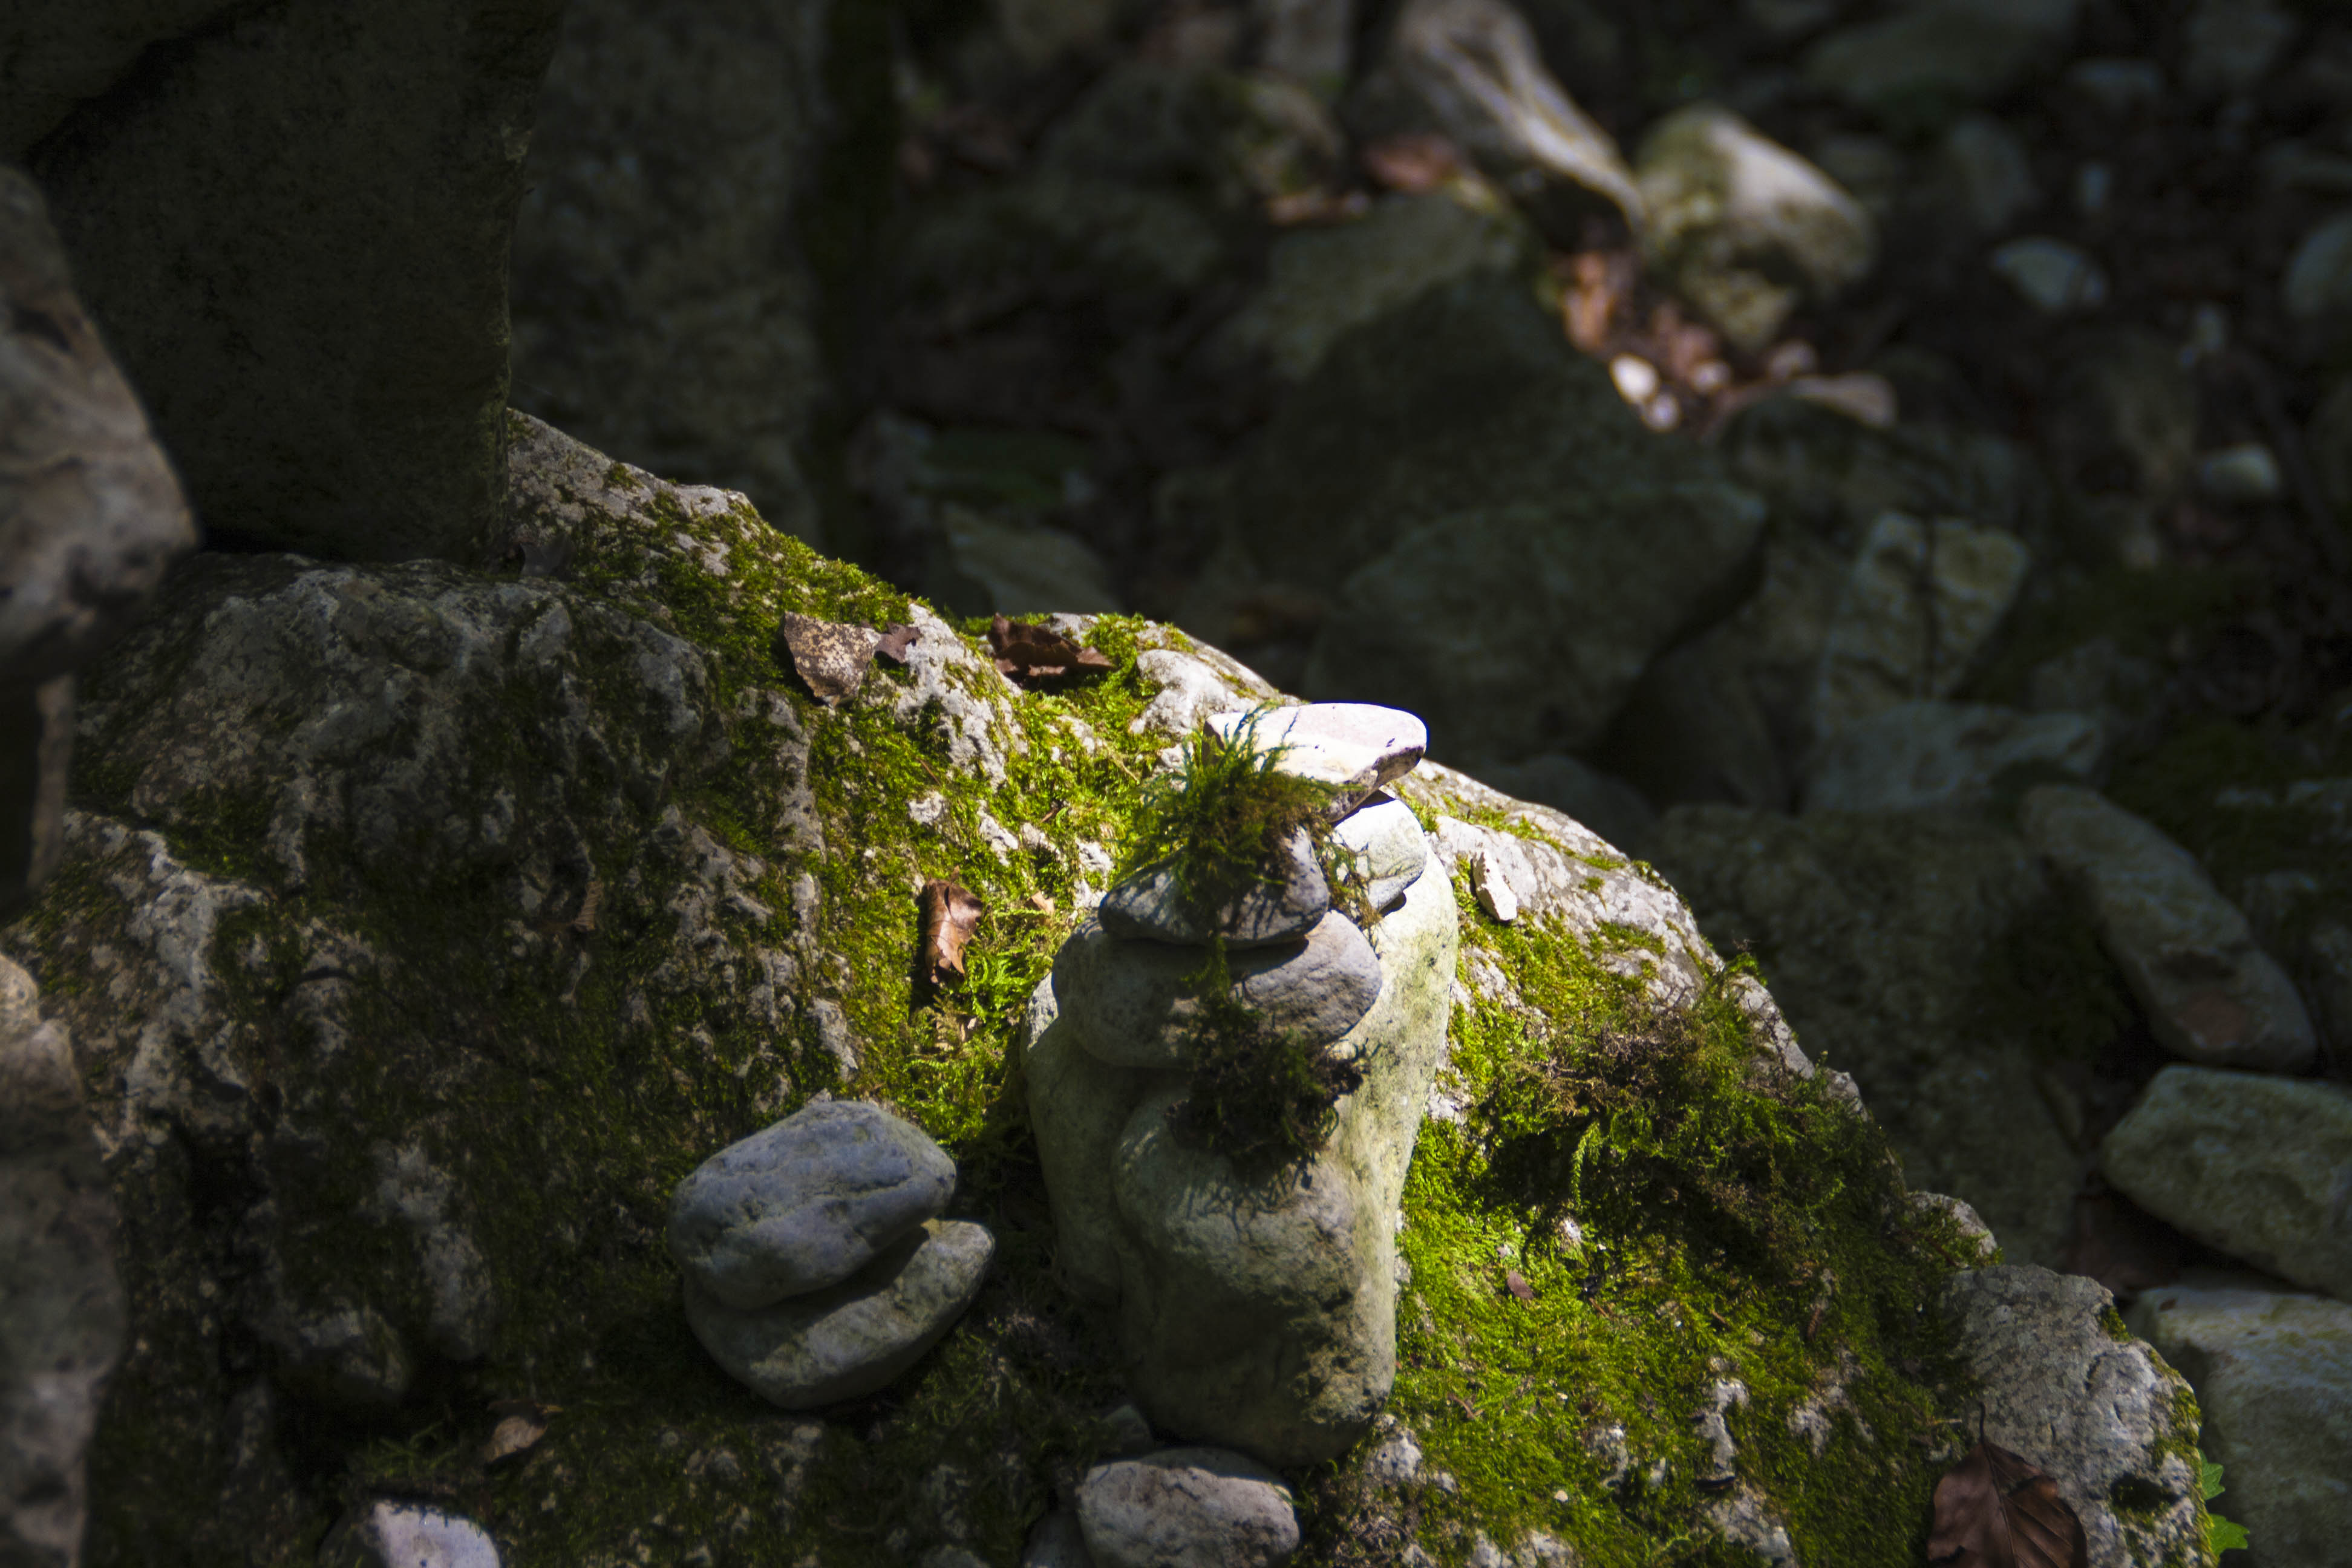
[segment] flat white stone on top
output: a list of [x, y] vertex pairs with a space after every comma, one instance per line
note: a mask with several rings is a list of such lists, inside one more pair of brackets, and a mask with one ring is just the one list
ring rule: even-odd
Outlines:
[[1283, 772], [1339, 786], [1344, 794], [1334, 810], [1348, 810], [1374, 790], [1411, 772], [1421, 761], [1427, 748], [1427, 728], [1418, 717], [1401, 710], [1373, 704], [1337, 702], [1216, 714], [1205, 721], [1212, 731], [1229, 740], [1245, 732], [1257, 751], [1283, 748], [1276, 765]]

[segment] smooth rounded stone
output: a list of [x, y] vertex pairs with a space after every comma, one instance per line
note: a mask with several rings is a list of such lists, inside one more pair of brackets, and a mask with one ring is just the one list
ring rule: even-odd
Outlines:
[[673, 1198], [667, 1237], [672, 1257], [703, 1291], [727, 1307], [748, 1310], [830, 1286], [851, 1276], [910, 1229], [943, 1211], [955, 1188], [954, 1163], [919, 1127], [861, 1100], [816, 1102], [712, 1156], [680, 1184]]
[[1680, 108], [1655, 125], [1643, 139], [1633, 166], [1650, 218], [1642, 237], [1649, 265], [1735, 345], [1750, 353], [1766, 346], [1803, 298], [1826, 299], [1867, 273], [1876, 255], [1875, 226], [1861, 205], [1812, 163], [1765, 136], [1739, 116], [1717, 105], [1702, 103]]
[[1300, 1542], [1292, 1491], [1276, 1473], [1240, 1454], [1210, 1447], [1185, 1447], [1095, 1467], [1077, 1488], [1077, 1514], [1087, 1546], [1097, 1568], [1266, 1568], [1287, 1561]]
[[2199, 1505], [2200, 1478], [2189, 1457], [2199, 1436], [2187, 1383], [2143, 1342], [2113, 1332], [2114, 1298], [2095, 1280], [2027, 1266], [2005, 1266], [1954, 1273], [1945, 1288], [1941, 1311], [1980, 1391], [1984, 1436], [2048, 1474], [2084, 1527], [2089, 1568], [2130, 1568], [2152, 1563], [2208, 1563]]
[[2266, 1568], [2332, 1568], [2342, 1562], [2347, 1526], [2352, 1526], [2352, 1303], [2284, 1290], [2258, 1278], [2196, 1270], [2175, 1285], [2141, 1294], [2126, 1318], [2129, 1324], [2192, 1384], [2203, 1419], [2199, 1446], [2205, 1458], [2224, 1466], [2224, 1492], [2210, 1506], [2246, 1528]]
[[1914, 1192], [1910, 1198], [1916, 1211], [1942, 1214], [1962, 1231], [1979, 1264], [1992, 1264], [2000, 1248], [1996, 1237], [1972, 1206], [1961, 1199], [1940, 1194]]
[[2162, 68], [2155, 60], [2134, 58], [2104, 57], [2081, 59], [2066, 69], [2065, 84], [2108, 113], [2120, 116], [2157, 104], [2164, 96], [2167, 85]]
[[1459, 931], [1451, 880], [1424, 875], [1370, 934], [1389, 979], [1374, 1006], [1336, 1048], [1364, 1064], [1364, 1083], [1339, 1101], [1337, 1130], [1313, 1159], [1270, 1184], [1242, 1180], [1222, 1157], [1170, 1140], [1167, 1112], [1188, 1090], [1183, 1075], [1110, 1067], [1087, 1052], [1066, 1009], [1024, 1047], [1023, 1077], [1055, 1222], [1057, 1269], [1076, 1295], [1115, 1311], [1128, 1386], [1157, 1430], [1240, 1448], [1274, 1463], [1316, 1464], [1339, 1454], [1362, 1435], [1393, 1384], [1396, 1279], [1393, 1219], [1449, 1017]]
[[1188, 908], [1180, 895], [1172, 869], [1164, 862], [1140, 870], [1110, 889], [1097, 911], [1103, 928], [1117, 937], [1194, 947], [1204, 946], [1213, 933], [1222, 935], [1230, 949], [1241, 950], [1296, 940], [1313, 929], [1329, 910], [1329, 888], [1307, 833], [1294, 832], [1278, 848], [1279, 881], [1257, 881], [1202, 917]]
[[1808, 50], [1801, 66], [1811, 83], [1894, 125], [1906, 125], [1948, 111], [1954, 106], [1991, 101], [2063, 58], [2074, 22], [2075, 0], [1920, 0], [1878, 20], [1838, 30]]
[[491, 1535], [473, 1520], [429, 1504], [402, 1500], [377, 1500], [362, 1505], [336, 1526], [320, 1550], [320, 1568], [499, 1568], [501, 1559]]
[[2288, 314], [2305, 322], [2340, 318], [2352, 310], [2352, 212], [2330, 217], [2312, 229], [2297, 246], [2290, 258], [2282, 283]]
[[[1116, 938], [1095, 921], [1083, 921], [1056, 955], [1053, 978], [1057, 1005], [1074, 1022], [1085, 1047], [1098, 1059], [1119, 1067], [1167, 1070], [1190, 1068], [1192, 1036], [1199, 1025], [1201, 989], [1194, 982], [1206, 962], [1202, 950]], [[1327, 912], [1303, 941], [1242, 949], [1228, 954], [1227, 971], [1242, 1001], [1262, 1014], [1270, 1028], [1298, 1033], [1315, 1044], [1328, 1046], [1347, 1035], [1372, 1006], [1383, 983], [1380, 959], [1360, 927], [1337, 911]]]
[[1935, 156], [1936, 172], [1953, 205], [1977, 232], [1989, 237], [2007, 230], [2016, 218], [2037, 205], [2042, 195], [2032, 175], [2029, 155], [2021, 139], [2006, 123], [1994, 116], [1979, 113], [1964, 116], [1948, 130], [1939, 142]]
[[2188, 18], [2181, 53], [2183, 82], [2189, 91], [2202, 98], [2247, 93], [2262, 83], [2294, 37], [2300, 25], [2292, 12], [2261, 0], [2201, 0]]
[[2071, 712], [2031, 714], [1998, 706], [1920, 700], [1898, 705], [1832, 735], [1811, 762], [1802, 794], [1803, 811], [1900, 811], [1981, 805], [1990, 798], [1997, 782], [2007, 770], [2030, 766], [2088, 780], [2099, 773], [2107, 752], [2105, 726], [2095, 716]]
[[1352, 810], [1377, 790], [1412, 772], [1428, 750], [1427, 728], [1418, 717], [1402, 710], [1361, 702], [1318, 702], [1249, 714], [1219, 714], [1209, 719], [1209, 728], [1230, 741], [1244, 735], [1257, 752], [1279, 750], [1276, 770], [1334, 786], [1339, 792], [1332, 804], [1335, 816]]
[[2014, 601], [2031, 563], [2026, 547], [2009, 531], [1946, 520], [1928, 522], [1891, 510], [1874, 520], [1845, 575], [1823, 638], [1811, 699], [1813, 727], [1827, 737], [1916, 696], [1946, 697], [1955, 689]]
[[1019, 1568], [1095, 1568], [1094, 1560], [1088, 1552], [1077, 1514], [1066, 1510], [1055, 1510], [1038, 1520], [1025, 1541]]
[[2109, 288], [2105, 274], [2090, 254], [2069, 243], [2045, 236], [2027, 236], [1997, 247], [1990, 258], [1990, 268], [2024, 300], [2045, 314], [2053, 316], [2095, 310], [2105, 304]]
[[1533, 246], [1532, 236], [1507, 207], [1471, 201], [1451, 189], [1384, 196], [1359, 221], [1334, 226], [1297, 227], [1280, 233], [1267, 259], [1267, 282], [1212, 339], [1212, 353], [1231, 363], [1261, 353], [1277, 375], [1294, 383], [1310, 374], [1337, 339], [1432, 288], [1476, 272], [1514, 272], [1523, 266]]
[[783, 1409], [807, 1409], [875, 1392], [906, 1371], [948, 1331], [979, 1290], [996, 1247], [992, 1234], [976, 1222], [931, 1220], [891, 1245], [848, 1280], [751, 1312], [730, 1308], [710, 1296], [689, 1276], [684, 1288], [688, 1321], [698, 1340], [729, 1373]]
[[1333, 827], [1333, 841], [1354, 857], [1357, 874], [1363, 879], [1365, 897], [1375, 911], [1388, 909], [1423, 872], [1430, 858], [1426, 837], [1417, 816], [1402, 802], [1383, 795], [1368, 801]]
[[2251, 441], [2211, 452], [2200, 459], [2195, 469], [2199, 489], [2210, 499], [2228, 504], [2250, 504], [2276, 500], [2284, 493], [2284, 479], [2277, 458], [2267, 445]]
[[2197, 1238], [2284, 1279], [2352, 1298], [2352, 1215], [2347, 1215], [2347, 1193], [2352, 1193], [2352, 1092], [2336, 1084], [2175, 1065], [2160, 1071], [2101, 1146], [2101, 1163], [2108, 1180], [2137, 1204]]
[[2018, 820], [2025, 838], [2074, 884], [2089, 906], [2102, 939], [2147, 1013], [2158, 1042], [2174, 1056], [2210, 1066], [2281, 1072], [2301, 1071], [2317, 1051], [2314, 1026], [2292, 982], [2277, 963], [2257, 946], [2245, 917], [2218, 891], [2194, 858], [2150, 824], [2078, 785], [2043, 785], [2026, 794]]

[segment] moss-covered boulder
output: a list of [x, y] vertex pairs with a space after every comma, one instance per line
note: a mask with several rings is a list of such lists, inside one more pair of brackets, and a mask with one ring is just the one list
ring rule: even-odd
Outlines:
[[[511, 551], [503, 566], [337, 566], [285, 555], [202, 557], [90, 680], [64, 870], [5, 942], [70, 1029], [123, 1222], [132, 1345], [100, 1418], [91, 1472], [93, 1564], [300, 1563], [351, 1503], [418, 1496], [482, 1522], [509, 1564], [906, 1563], [944, 1546], [1000, 1563], [1125, 1433], [1116, 1335], [1055, 1282], [1053, 1229], [1013, 1047], [1055, 950], [1114, 871], [1163, 750], [1206, 716], [1274, 695], [1225, 658], [1142, 621], [1062, 619], [1109, 668], [1058, 685], [1013, 686], [975, 634], [770, 530], [737, 495], [667, 484], [518, 418]], [[1445, 1051], [1395, 1215], [1395, 1386], [1370, 1435], [1334, 1460], [1293, 1468], [1307, 1563], [1572, 1548], [1591, 1564], [1738, 1560], [1736, 1542], [1781, 1542], [1803, 1562], [1916, 1558], [1968, 1382], [1928, 1302], [1973, 1243], [1940, 1209], [1910, 1202], [1881, 1133], [1828, 1073], [1811, 1075], [1753, 975], [1717, 959], [1672, 891], [1569, 819], [1428, 766], [1400, 788], [1439, 848], [1424, 883], [1453, 901], [1462, 934]], [[672, 1189], [704, 1158], [823, 1093], [878, 1102], [921, 1126], [959, 1164], [949, 1222], [983, 1222], [999, 1244], [986, 1283], [944, 1340], [884, 1391], [809, 1414], [782, 1413], [731, 1381], [694, 1340], [661, 1236]], [[837, 704], [805, 691], [775, 634], [784, 614], [909, 629]], [[950, 877], [986, 902], [957, 978], [919, 964], [919, 889]], [[1469, 865], [1514, 884], [1511, 924], [1481, 912]]]

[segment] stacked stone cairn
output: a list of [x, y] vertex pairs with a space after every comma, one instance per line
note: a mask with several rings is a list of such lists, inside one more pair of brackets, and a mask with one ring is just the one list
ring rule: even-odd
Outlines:
[[[1412, 810], [1382, 789], [1418, 764], [1427, 738], [1412, 715], [1367, 704], [1322, 704], [1210, 720], [1225, 737], [1275, 751], [1276, 768], [1333, 785], [1335, 832], [1379, 917], [1368, 929], [1336, 909], [1306, 833], [1294, 836], [1259, 882], [1213, 911], [1184, 908], [1164, 866], [1133, 873], [1069, 937], [1032, 1005], [1024, 1061], [1029, 1106], [1057, 1227], [1059, 1269], [1069, 1289], [1114, 1316], [1129, 1388], [1154, 1428], [1277, 1466], [1318, 1464], [1342, 1452], [1367, 1429], [1393, 1384], [1394, 1237], [1401, 1188], [1445, 1037], [1459, 931], [1449, 879], [1427, 875], [1427, 841]], [[1359, 1067], [1360, 1085], [1339, 1098], [1328, 1139], [1276, 1172], [1239, 1168], [1224, 1152], [1179, 1136], [1170, 1113], [1186, 1100], [1211, 938], [1223, 937], [1231, 984], [1263, 1021]], [[1097, 1561], [1126, 1561], [1107, 1508], [1080, 1509], [1078, 1521]], [[1255, 1474], [1244, 1458], [1193, 1447], [1177, 1469], [1224, 1467], [1234, 1476]], [[1234, 1560], [1273, 1561], [1263, 1542]]]
[[711, 1157], [681, 1183], [673, 1198], [667, 1243], [683, 1273], [687, 1320], [702, 1344], [730, 1374], [780, 1407], [803, 1410], [870, 1394], [905, 1372], [941, 1338], [975, 1297], [994, 1253], [994, 1237], [979, 1223], [939, 1219], [953, 1194], [957, 1172], [950, 1158], [920, 1129], [868, 1103], [826, 1100], [813, 1104]]

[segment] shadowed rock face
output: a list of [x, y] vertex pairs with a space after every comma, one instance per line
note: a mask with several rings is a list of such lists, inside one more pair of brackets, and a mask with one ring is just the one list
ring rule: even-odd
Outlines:
[[75, 668], [123, 629], [194, 537], [185, 504], [136, 398], [107, 353], [74, 292], [66, 260], [37, 190], [21, 175], [0, 167], [0, 920], [13, 914], [56, 862]]
[[89, 62], [68, 79], [105, 89], [61, 119], [28, 153], [93, 312], [141, 394], [214, 535], [343, 559], [468, 558], [488, 543], [504, 506], [507, 253], [540, 81], [553, 45], [562, 0], [370, 0], [360, 6], [284, 0], [186, 36], [187, 15], [163, 9], [127, 71], [108, 80]]

